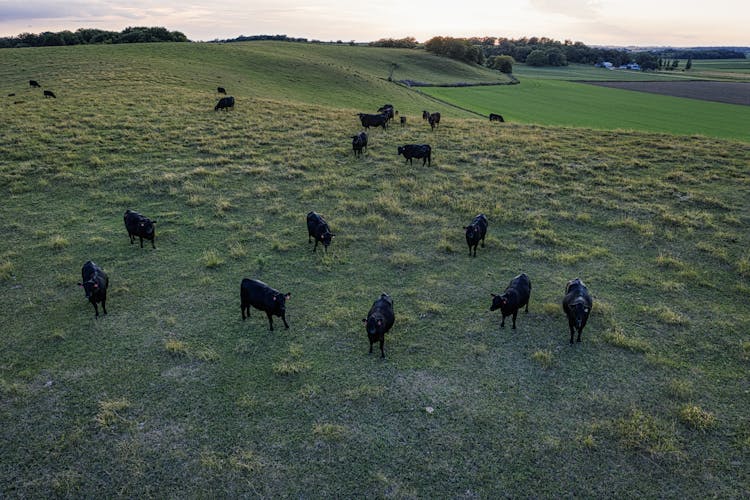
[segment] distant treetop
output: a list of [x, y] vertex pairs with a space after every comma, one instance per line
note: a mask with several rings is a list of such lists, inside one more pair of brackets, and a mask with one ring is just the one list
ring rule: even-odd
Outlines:
[[97, 29], [80, 28], [74, 32], [67, 30], [59, 32], [43, 32], [38, 34], [22, 33], [14, 37], [0, 37], [0, 48], [38, 47], [47, 46], [59, 46], [89, 44], [149, 43], [154, 42], [188, 42], [187, 36], [178, 31], [169, 31], [163, 27], [129, 27], [120, 32], [108, 31]]

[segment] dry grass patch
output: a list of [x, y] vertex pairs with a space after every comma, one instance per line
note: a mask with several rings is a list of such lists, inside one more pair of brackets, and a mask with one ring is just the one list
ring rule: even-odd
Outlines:
[[671, 379], [668, 385], [668, 391], [670, 395], [674, 398], [679, 399], [686, 399], [690, 398], [693, 394], [693, 385], [690, 381], [677, 379]]
[[343, 439], [347, 433], [347, 428], [341, 425], [326, 423], [317, 423], [313, 425], [312, 431], [315, 436], [328, 441], [337, 441]]
[[210, 269], [216, 268], [222, 265], [225, 261], [221, 257], [217, 251], [212, 249], [204, 252], [199, 260], [204, 266]]
[[5, 260], [0, 263], [0, 281], [5, 281], [11, 278], [15, 271], [15, 267], [13, 263], [9, 260]]
[[696, 405], [690, 404], [686, 404], [679, 410], [679, 417], [682, 422], [689, 427], [696, 430], [705, 431], [716, 424], [716, 418], [712, 413], [703, 409]]
[[531, 354], [531, 358], [542, 366], [542, 368], [547, 369], [551, 368], [554, 363], [554, 357], [552, 353], [548, 348], [544, 350], [538, 350]]
[[661, 456], [669, 454], [680, 454], [675, 429], [663, 422], [639, 409], [633, 409], [629, 416], [621, 418], [615, 422], [615, 430], [622, 444], [627, 448], [640, 451], [644, 451], [655, 456]]
[[119, 400], [101, 401], [99, 403], [99, 410], [94, 419], [99, 426], [103, 428], [109, 428], [119, 422], [124, 422], [127, 420], [120, 414], [125, 410], [127, 410], [132, 404], [126, 399], [117, 399]]
[[66, 248], [70, 245], [70, 241], [66, 238], [60, 235], [55, 235], [50, 238], [49, 243], [50, 248], [54, 250], [58, 251], [62, 250]]
[[188, 344], [180, 340], [173, 338], [169, 338], [164, 341], [164, 347], [165, 351], [171, 355], [178, 357], [189, 357], [189, 349]]
[[615, 327], [608, 330], [602, 337], [605, 341], [611, 345], [631, 351], [631, 352], [642, 353], [650, 352], [652, 348], [651, 344], [645, 340], [626, 336], [619, 327]]

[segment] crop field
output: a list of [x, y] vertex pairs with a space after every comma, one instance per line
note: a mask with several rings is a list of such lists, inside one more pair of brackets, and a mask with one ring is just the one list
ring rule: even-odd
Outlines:
[[[382, 50], [280, 43], [227, 45], [179, 44], [0, 50], [0, 192], [3, 196], [0, 250], [0, 497], [397, 497], [745, 497], [750, 495], [750, 230], [750, 146], [747, 142], [699, 136], [683, 137], [640, 130], [618, 131], [488, 122], [381, 79]], [[287, 305], [288, 331], [277, 317], [273, 333], [260, 310], [241, 321], [238, 286], [243, 277], [257, 278], [292, 296]], [[592, 315], [579, 344], [571, 345], [560, 303], [566, 281], [581, 277], [595, 297]], [[386, 359], [369, 354], [362, 318], [381, 291], [392, 295], [397, 319], [385, 342]], [[502, 329], [489, 301], [522, 271], [532, 278], [530, 312]], [[371, 130], [367, 153], [355, 160], [350, 137], [361, 129], [354, 113], [373, 109], [389, 101], [408, 118], [407, 127]], [[109, 274], [108, 314], [97, 319], [76, 283], [88, 258]], [[121, 216], [128, 207], [156, 219], [156, 249], [129, 244]], [[324, 215], [336, 236], [328, 252], [311, 252], [304, 215], [312, 209]], [[462, 228], [480, 211], [490, 220], [486, 246], [469, 258]], [[395, 147], [408, 143], [430, 143], [434, 152], [432, 167], [405, 164]], [[238, 98], [235, 110], [214, 113], [217, 84]], [[433, 133], [418, 115], [421, 109], [441, 110], [443, 122]], [[25, 87], [32, 77], [59, 96], [53, 100]], [[434, 79], [459, 80], [467, 75], [444, 65]], [[430, 61], [420, 59], [412, 79], [427, 80]]]
[[513, 74], [522, 81], [529, 79], [576, 81], [623, 81], [627, 82], [634, 81], [668, 81], [683, 80], [689, 78], [695, 80], [694, 76], [687, 77], [683, 72], [647, 72], [627, 70], [611, 70], [604, 68], [598, 68], [593, 65], [574, 64], [558, 67], [536, 67], [516, 62], [513, 66]]
[[606, 87], [632, 91], [645, 92], [657, 94], [709, 101], [750, 106], [750, 82], [703, 81], [657, 82], [607, 82], [601, 81], [589, 83]]
[[426, 94], [465, 109], [470, 109], [486, 116], [490, 113], [501, 113], [506, 121], [521, 123], [614, 130], [639, 130], [684, 135], [696, 135], [750, 141], [750, 129], [746, 126], [750, 121], [750, 107], [617, 89], [599, 87], [582, 83], [554, 80], [522, 79], [520, 85], [491, 87], [447, 88], [421, 88]]

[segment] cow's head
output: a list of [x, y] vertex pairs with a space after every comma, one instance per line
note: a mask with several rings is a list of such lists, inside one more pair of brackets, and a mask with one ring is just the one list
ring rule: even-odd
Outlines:
[[384, 322], [382, 315], [376, 313], [363, 320], [366, 324], [366, 330], [369, 335], [374, 335], [383, 332]]
[[467, 239], [474, 239], [479, 236], [478, 235], [479, 230], [477, 226], [474, 224], [467, 226], [464, 227], [466, 234]]
[[140, 220], [138, 224], [140, 233], [146, 235], [150, 235], [154, 233], [154, 222], [147, 218], [145, 218]]
[[324, 246], [327, 247], [331, 244], [333, 236], [335, 238], [335, 234], [328, 232], [330, 231], [325, 231], [321, 236], [321, 241]]
[[502, 295], [491, 294], [492, 298], [492, 303], [489, 311], [495, 311], [495, 310], [504, 308], [508, 302], [507, 294], [503, 293]]
[[405, 147], [401, 146], [398, 146], [397, 150], [399, 155], [403, 154], [405, 150]]
[[99, 290], [99, 284], [96, 279], [96, 277], [94, 277], [89, 280], [82, 283], [78, 282], [78, 286], [84, 289], [86, 299], [89, 299], [95, 293]]
[[285, 306], [286, 300], [290, 300], [291, 294], [289, 293], [284, 294], [277, 292], [273, 295], [272, 299], [274, 303], [274, 312], [280, 316], [285, 315]]
[[574, 305], [573, 310], [573, 314], [574, 316], [576, 329], [581, 330], [586, 322], [590, 312], [590, 308], [586, 306], [583, 302], [579, 302]]

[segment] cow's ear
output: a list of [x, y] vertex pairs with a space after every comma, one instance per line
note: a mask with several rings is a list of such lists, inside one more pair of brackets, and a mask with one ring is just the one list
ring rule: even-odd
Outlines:
[[275, 294], [272, 299], [274, 301], [278, 300], [277, 299], [277, 297]]
[[362, 321], [364, 323], [366, 323], [367, 322], [367, 318], [363, 318]]
[[291, 296], [291, 293], [286, 293], [284, 297], [285, 297], [286, 300], [289, 300]]
[[336, 236], [335, 234], [331, 234], [331, 236], [332, 238]]
[[491, 293], [492, 298], [493, 297], [497, 297], [497, 295], [493, 293]]
[[83, 287], [83, 284], [79, 282], [77, 284], [79, 287]]
[[587, 313], [591, 310], [588, 308], [584, 308], [584, 312]]

